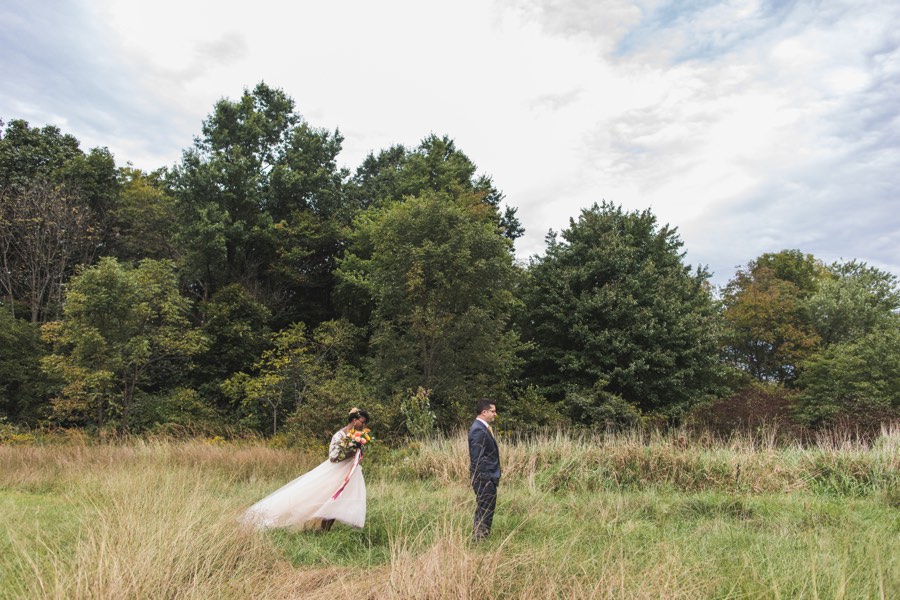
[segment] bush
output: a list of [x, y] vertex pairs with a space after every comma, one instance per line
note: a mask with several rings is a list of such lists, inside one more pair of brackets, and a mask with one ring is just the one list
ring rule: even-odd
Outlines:
[[400, 403], [400, 410], [404, 418], [406, 429], [413, 438], [424, 438], [434, 431], [436, 420], [436, 414], [431, 410], [430, 399], [431, 391], [420, 386], [413, 395], [410, 389]]
[[0, 445], [28, 445], [34, 443], [35, 439], [34, 435], [8, 422], [5, 416], [0, 415]]
[[180, 387], [161, 394], [152, 396], [147, 396], [142, 404], [145, 408], [140, 416], [144, 422], [144, 426], [156, 432], [188, 431], [193, 435], [219, 432], [223, 429], [223, 425], [217, 413], [201, 396], [196, 390]]
[[797, 393], [779, 384], [767, 384], [752, 382], [731, 395], [696, 407], [687, 415], [686, 424], [692, 427], [711, 431], [724, 436], [737, 431], [754, 431], [764, 428], [776, 427], [781, 432], [799, 436], [803, 429], [794, 419], [793, 411]]
[[891, 320], [887, 326], [878, 329], [854, 341], [833, 344], [806, 362], [798, 381], [802, 391], [798, 397], [797, 414], [801, 420], [811, 425], [833, 424], [841, 420], [867, 427], [877, 426], [881, 423], [900, 418], [900, 317]]
[[519, 390], [508, 403], [498, 407], [498, 429], [516, 432], [529, 432], [541, 429], [558, 427], [567, 421], [555, 405], [544, 396], [533, 386], [529, 386], [523, 390]]
[[641, 411], [635, 406], [629, 403], [621, 396], [606, 390], [607, 382], [601, 379], [590, 390], [575, 389], [566, 394], [566, 403], [571, 407], [578, 421], [588, 425], [599, 426], [609, 430], [623, 430], [633, 428], [641, 422]]

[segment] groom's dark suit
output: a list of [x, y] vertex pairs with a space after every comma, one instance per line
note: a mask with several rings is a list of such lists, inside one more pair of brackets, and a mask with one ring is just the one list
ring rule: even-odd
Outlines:
[[470, 428], [468, 434], [468, 441], [470, 457], [470, 477], [476, 497], [476, 506], [473, 529], [473, 539], [479, 539], [487, 536], [490, 532], [497, 496], [497, 488], [501, 473], [500, 469], [498, 444], [485, 423], [476, 419]]

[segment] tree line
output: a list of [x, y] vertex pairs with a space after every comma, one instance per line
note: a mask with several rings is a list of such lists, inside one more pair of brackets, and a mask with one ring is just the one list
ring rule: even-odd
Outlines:
[[659, 223], [651, 211], [629, 211], [605, 201], [586, 208], [561, 231], [548, 233], [545, 252], [523, 264], [514, 258], [513, 245], [524, 229], [501, 192], [447, 136], [430, 135], [413, 148], [397, 145], [368, 155], [354, 172], [337, 166], [342, 134], [308, 125], [285, 92], [260, 83], [236, 100], [219, 100], [177, 165], [148, 172], [117, 164], [107, 148], [81, 149], [78, 140], [53, 126], [33, 127], [19, 119], [0, 127], [0, 419], [27, 426], [83, 427], [95, 431], [248, 431], [303, 439], [329, 432], [351, 405], [368, 407], [386, 435], [417, 434], [465, 422], [475, 397], [496, 397], [509, 430], [558, 424], [609, 427], [685, 422], [754, 388], [784, 394], [792, 422], [814, 427], [847, 418], [878, 421], [900, 417], [900, 289], [895, 275], [854, 260], [827, 265], [798, 249], [767, 253], [747, 263], [721, 290], [711, 286], [707, 269], [688, 266], [677, 229]]

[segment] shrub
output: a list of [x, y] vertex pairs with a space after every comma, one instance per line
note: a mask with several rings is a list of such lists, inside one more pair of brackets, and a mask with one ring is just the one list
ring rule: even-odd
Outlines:
[[426, 438], [434, 429], [437, 417], [431, 408], [430, 401], [431, 390], [427, 390], [420, 386], [413, 395], [409, 390], [401, 401], [400, 410], [404, 417], [405, 425], [408, 432], [413, 438]]
[[797, 414], [800, 419], [812, 425], [833, 424], [842, 419], [866, 427], [877, 427], [882, 422], [900, 418], [900, 316], [891, 320], [889, 324], [854, 341], [834, 344], [807, 361], [798, 382], [802, 390], [798, 398]]

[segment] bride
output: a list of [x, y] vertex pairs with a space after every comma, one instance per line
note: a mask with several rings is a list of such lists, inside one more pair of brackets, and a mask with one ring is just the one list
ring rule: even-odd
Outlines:
[[342, 442], [347, 437], [350, 430], [361, 430], [369, 423], [369, 414], [364, 410], [352, 408], [348, 417], [348, 425], [337, 431], [331, 438], [328, 460], [259, 501], [246, 511], [241, 520], [258, 528], [307, 528], [321, 522], [321, 530], [330, 530], [335, 520], [360, 528], [364, 526], [366, 510], [366, 494], [364, 478], [359, 464], [362, 454], [362, 450], [348, 451]]

